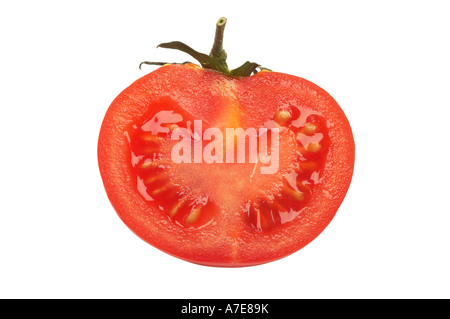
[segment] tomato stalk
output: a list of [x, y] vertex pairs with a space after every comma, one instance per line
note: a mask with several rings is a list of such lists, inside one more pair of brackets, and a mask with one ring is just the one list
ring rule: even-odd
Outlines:
[[223, 48], [223, 43], [224, 31], [227, 20], [225, 17], [221, 17], [216, 24], [216, 31], [213, 46], [209, 55], [225, 68], [228, 69], [228, 67], [226, 62], [227, 56], [227, 54]]
[[[176, 41], [161, 44], [156, 47], [175, 49], [184, 52], [188, 54], [199, 62], [203, 68], [210, 69], [229, 75], [239, 77], [244, 77], [252, 75], [256, 70], [258, 68], [262, 69], [259, 64], [248, 61], [239, 67], [235, 69], [230, 70], [226, 62], [227, 54], [223, 48], [223, 43], [224, 31], [227, 19], [223, 17], [216, 22], [216, 31], [213, 46], [209, 55], [197, 51], [182, 42]], [[156, 65], [173, 64], [180, 64], [178, 63], [152, 62], [145, 61], [141, 63], [140, 68], [142, 64]], [[181, 64], [189, 63], [187, 61]]]

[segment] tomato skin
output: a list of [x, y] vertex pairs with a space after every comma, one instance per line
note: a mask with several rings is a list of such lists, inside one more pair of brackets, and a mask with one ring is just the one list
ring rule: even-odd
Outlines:
[[[319, 235], [331, 221], [344, 198], [352, 178], [354, 159], [354, 142], [350, 126], [344, 113], [334, 99], [325, 91], [313, 83], [292, 75], [265, 71], [248, 78], [232, 78], [215, 71], [203, 69], [193, 64], [164, 66], [139, 79], [127, 88], [113, 101], [106, 114], [100, 132], [98, 146], [98, 158], [100, 171], [107, 195], [118, 215], [135, 234], [158, 249], [187, 261], [210, 266], [235, 267], [256, 265], [280, 259], [299, 250]], [[256, 232], [247, 224], [232, 214], [223, 218], [222, 227], [207, 227], [199, 229], [184, 229], [162, 217], [161, 212], [147, 204], [136, 191], [135, 182], [129, 173], [129, 161], [124, 133], [129, 126], [145, 115], [153, 102], [168, 95], [197, 117], [207, 120], [233, 115], [233, 111], [242, 113], [240, 124], [246, 127], [258, 127], [276, 112], [282, 102], [300, 103], [313, 111], [325, 115], [329, 128], [330, 143], [326, 166], [320, 183], [316, 186], [308, 205], [300, 216], [268, 233]], [[230, 108], [227, 100], [232, 94], [239, 96], [242, 109]]]

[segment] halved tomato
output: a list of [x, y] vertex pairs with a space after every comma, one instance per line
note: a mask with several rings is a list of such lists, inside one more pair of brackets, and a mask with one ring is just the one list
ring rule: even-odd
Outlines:
[[[113, 206], [124, 223], [141, 238], [162, 251], [188, 261], [205, 265], [230, 267], [256, 265], [284, 257], [302, 248], [320, 234], [331, 221], [344, 198], [351, 181], [354, 159], [354, 143], [350, 126], [341, 108], [329, 94], [315, 84], [295, 76], [264, 70], [251, 76], [218, 70], [199, 60], [204, 68], [191, 63], [165, 65], [136, 81], [119, 95], [109, 107], [101, 128], [98, 146], [99, 167], [107, 194]], [[240, 138], [247, 153], [240, 155], [236, 146]]]

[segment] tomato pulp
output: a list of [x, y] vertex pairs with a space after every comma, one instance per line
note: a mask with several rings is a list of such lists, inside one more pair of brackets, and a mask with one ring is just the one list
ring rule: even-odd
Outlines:
[[[108, 110], [101, 128], [98, 147], [99, 167], [109, 199], [120, 217], [129, 228], [145, 241], [165, 252], [191, 262], [214, 266], [249, 266], [276, 260], [299, 250], [320, 234], [334, 216], [348, 189], [353, 171], [354, 153], [354, 142], [349, 124], [342, 110], [329, 94], [311, 82], [295, 76], [265, 70], [250, 77], [233, 77], [192, 64], [164, 66], [136, 81], [116, 98]], [[279, 129], [279, 166], [276, 174], [262, 174], [258, 168], [261, 163], [205, 163], [174, 163], [170, 153], [177, 141], [170, 139], [174, 127], [191, 128], [195, 120], [203, 122], [203, 127], [230, 128], [254, 128], [275, 127]]]

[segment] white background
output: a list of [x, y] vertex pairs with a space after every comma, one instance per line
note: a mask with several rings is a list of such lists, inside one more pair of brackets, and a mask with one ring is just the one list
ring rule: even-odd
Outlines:
[[[0, 5], [0, 142], [0, 297], [5, 298], [450, 298], [449, 122], [450, 118], [450, 25], [448, 1], [169, 1], [2, 1]], [[230, 269], [199, 266], [168, 256], [139, 239], [118, 218], [106, 197], [97, 166], [96, 147], [101, 121], [111, 101], [128, 85], [155, 68], [137, 69], [142, 60], [184, 61], [189, 58], [182, 53], [155, 47], [158, 43], [180, 40], [200, 51], [209, 52], [217, 19], [223, 15], [228, 18], [224, 44], [229, 56], [229, 66], [236, 67], [248, 59], [275, 70], [303, 77], [326, 89], [339, 103], [349, 118], [356, 141], [356, 161], [354, 178], [346, 199], [329, 227], [307, 247], [284, 259], [256, 267]]]

